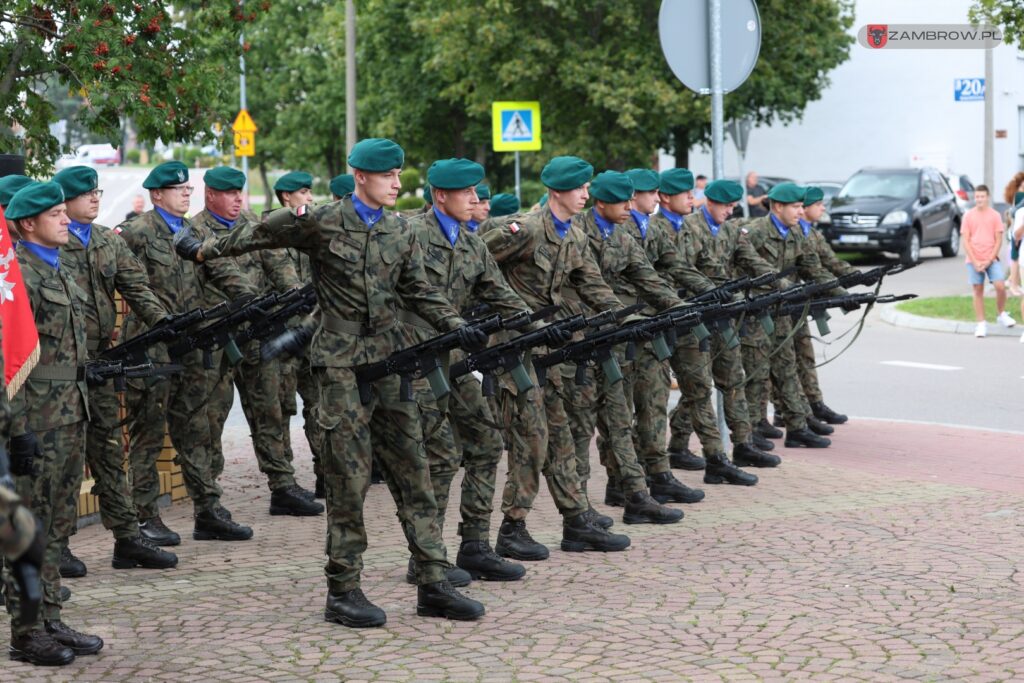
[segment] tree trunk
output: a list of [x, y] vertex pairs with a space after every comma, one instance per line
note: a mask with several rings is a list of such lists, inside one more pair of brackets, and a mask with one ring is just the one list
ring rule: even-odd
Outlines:
[[273, 208], [273, 204], [275, 197], [268, 179], [265, 162], [260, 162], [259, 167], [259, 173], [265, 189], [265, 195], [264, 210], [268, 210]]
[[673, 130], [673, 143], [676, 168], [688, 168], [689, 164], [689, 154], [690, 140], [689, 131], [682, 127], [675, 127]]

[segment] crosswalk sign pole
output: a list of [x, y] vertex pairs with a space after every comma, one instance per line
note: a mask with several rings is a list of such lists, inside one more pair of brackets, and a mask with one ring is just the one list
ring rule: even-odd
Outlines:
[[520, 155], [519, 151], [515, 151], [514, 156], [515, 180], [515, 193], [517, 200], [521, 200], [520, 173]]

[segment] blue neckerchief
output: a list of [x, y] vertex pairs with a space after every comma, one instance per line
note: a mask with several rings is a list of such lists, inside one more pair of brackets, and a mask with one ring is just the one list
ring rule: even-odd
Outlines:
[[48, 265], [59, 271], [59, 250], [56, 248], [51, 248], [25, 240], [21, 240], [20, 244], [32, 252]]
[[649, 221], [649, 216], [632, 208], [630, 213], [641, 234], [643, 239], [646, 239], [647, 232]]
[[715, 221], [705, 206], [702, 206], [701, 209], [705, 220], [713, 236], [717, 237], [717, 235], [721, 227], [721, 224]]
[[154, 207], [155, 211], [163, 218], [169, 229], [172, 234], [176, 234], [183, 226], [183, 218], [175, 216], [165, 211], [159, 207]]
[[770, 213], [770, 218], [775, 227], [783, 239], [787, 238], [789, 232], [789, 228], [784, 225], [775, 215], [774, 213]]
[[661, 207], [659, 210], [661, 215], [665, 217], [670, 223], [676, 232], [680, 230], [684, 217], [665, 208]]
[[812, 224], [804, 219], [799, 219], [799, 224], [802, 230], [804, 236], [807, 237], [812, 229]]
[[555, 216], [553, 212], [550, 212], [557, 233], [561, 239], [564, 239], [568, 233], [571, 227], [571, 219], [567, 221], [562, 221]]
[[470, 220], [466, 222], [467, 229], [471, 232], [476, 232], [480, 224], [478, 221]]
[[361, 220], [366, 224], [368, 228], [372, 228], [374, 224], [380, 221], [383, 216], [383, 207], [376, 209], [372, 209], [362, 202], [354, 192], [351, 196], [355, 211]]
[[601, 216], [596, 210], [596, 208], [592, 208], [591, 211], [600, 233], [603, 240], [607, 240], [611, 236], [615, 229], [615, 225]]
[[91, 237], [91, 224], [85, 224], [72, 220], [70, 221], [69, 230], [84, 246], [88, 247]]
[[237, 221], [238, 220], [229, 220], [217, 214], [211, 210], [207, 209], [211, 216], [220, 224], [229, 229], [229, 230], [233, 228]]
[[452, 246], [456, 244], [459, 234], [460, 222], [444, 213], [440, 211], [435, 205], [432, 210], [440, 225], [441, 230]]

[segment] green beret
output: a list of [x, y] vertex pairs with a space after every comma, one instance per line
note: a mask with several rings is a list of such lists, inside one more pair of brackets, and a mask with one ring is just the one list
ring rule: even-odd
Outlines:
[[633, 181], [634, 187], [637, 192], [642, 192], [658, 190], [660, 185], [660, 181], [658, 173], [650, 169], [637, 168], [626, 171], [626, 175]]
[[36, 216], [45, 211], [65, 201], [64, 191], [59, 183], [52, 182], [34, 182], [24, 187], [14, 194], [6, 210], [7, 218], [17, 220]]
[[568, 191], [578, 188], [591, 181], [594, 170], [591, 164], [575, 156], [561, 156], [551, 159], [543, 169], [541, 175], [541, 181], [549, 189], [560, 191]]
[[0, 207], [6, 208], [14, 194], [19, 190], [35, 181], [27, 176], [16, 174], [0, 177]]
[[295, 192], [301, 189], [306, 188], [311, 189], [313, 182], [313, 178], [311, 174], [303, 172], [289, 172], [280, 177], [275, 183], [273, 188], [275, 192]]
[[189, 180], [189, 172], [187, 166], [179, 161], [168, 161], [160, 164], [151, 170], [143, 183], [143, 188], [151, 190], [155, 189], [159, 189], [184, 183]]
[[711, 182], [705, 188], [705, 197], [711, 201], [722, 204], [727, 204], [740, 201], [744, 193], [743, 187], [738, 182], [730, 180], [720, 179]]
[[432, 188], [450, 190], [472, 187], [478, 184], [484, 178], [484, 168], [479, 164], [463, 157], [435, 161], [429, 168], [427, 174], [428, 182]]
[[341, 174], [331, 179], [329, 187], [333, 195], [341, 197], [354, 192], [355, 186], [354, 176], [351, 174]]
[[519, 211], [521, 206], [520, 202], [514, 195], [505, 193], [500, 193], [492, 196], [490, 202], [490, 217], [496, 217], [513, 214]]
[[98, 188], [98, 174], [92, 167], [79, 165], [66, 168], [58, 172], [51, 180], [61, 185], [66, 199], [73, 199]]
[[546, 191], [541, 197], [538, 202], [541, 207], [543, 207], [547, 205], [549, 199], [549, 195]]
[[429, 183], [425, 183], [423, 187], [423, 197], [426, 203], [431, 204], [433, 203], [432, 198], [431, 187]]
[[219, 166], [206, 171], [203, 178], [205, 185], [215, 190], [221, 191], [236, 190], [240, 190], [244, 188], [246, 181], [246, 175], [239, 170], [225, 166]]
[[766, 196], [772, 201], [786, 204], [799, 202], [803, 202], [806, 189], [791, 182], [784, 182], [773, 186]]
[[390, 140], [381, 138], [368, 138], [360, 141], [354, 145], [348, 157], [348, 163], [354, 168], [368, 172], [385, 172], [401, 168], [404, 164], [404, 150], [396, 143]]
[[489, 187], [485, 184], [480, 183], [476, 187], [476, 192], [478, 200], [491, 200], [491, 193]]
[[685, 168], [674, 168], [664, 171], [660, 174], [658, 190], [662, 193], [671, 196], [694, 189], [694, 177], [691, 171]]
[[596, 176], [591, 183], [590, 194], [597, 200], [608, 203], [616, 203], [627, 202], [633, 197], [635, 190], [632, 180], [625, 173], [614, 171], [604, 171]]
[[803, 206], [809, 206], [824, 199], [824, 192], [820, 187], [814, 186], [808, 186], [806, 189], [805, 195], [803, 199]]

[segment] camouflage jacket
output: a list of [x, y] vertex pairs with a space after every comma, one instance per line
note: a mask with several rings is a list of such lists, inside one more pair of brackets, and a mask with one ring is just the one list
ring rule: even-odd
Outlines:
[[11, 435], [22, 435], [29, 429], [37, 433], [72, 424], [88, 419], [87, 389], [84, 379], [78, 380], [80, 370], [87, 360], [85, 303], [87, 296], [75, 283], [69, 268], [62, 266], [57, 271], [19, 243], [16, 252], [39, 336], [40, 358], [24, 386], [11, 401], [12, 426]]
[[685, 260], [681, 240], [677, 241], [675, 231], [664, 218], [656, 214], [649, 217], [646, 235], [641, 233], [635, 221], [631, 219], [617, 229], [625, 231], [641, 244], [648, 259], [660, 276], [671, 286], [677, 288], [684, 288], [686, 284], [702, 278], [701, 273]]
[[91, 355], [106, 348], [110, 343], [116, 331], [116, 309], [114, 299], [115, 290], [119, 292], [139, 318], [149, 326], [168, 313], [151, 290], [146, 270], [121, 237], [106, 227], [93, 224], [88, 248], [73, 234], [61, 251], [61, 262], [87, 297], [84, 308], [87, 326], [87, 344]]
[[[573, 216], [573, 226], [585, 236], [589, 249], [600, 269], [602, 277], [620, 300], [627, 304], [642, 301], [657, 310], [667, 309], [682, 304], [674, 289], [668, 286], [649, 261], [642, 246], [621, 226], [616, 226], [607, 239], [603, 237], [595, 219], [593, 208]], [[673, 254], [671, 258], [677, 262], [679, 258]]]
[[[274, 291], [283, 292], [301, 285], [292, 260], [284, 249], [265, 249], [235, 256], [234, 260], [239, 270], [261, 295]], [[256, 217], [246, 212], [241, 214], [233, 228], [228, 228], [216, 220], [208, 210], [204, 209], [193, 218], [193, 224], [207, 228], [211, 232], [219, 236], [228, 234], [235, 229], [239, 229], [257, 221]]]
[[297, 217], [288, 209], [276, 210], [260, 223], [248, 225], [204, 244], [203, 253], [206, 258], [233, 256], [260, 249], [283, 247], [295, 248], [309, 256], [314, 274], [313, 280], [321, 313], [321, 326], [313, 338], [309, 355], [312, 367], [348, 367], [382, 360], [411, 341], [402, 327], [396, 324], [398, 310], [404, 306], [412, 308], [436, 329], [447, 331], [463, 325], [464, 321], [445, 296], [428, 282], [423, 263], [423, 252], [402, 218], [385, 211], [383, 217], [370, 228], [357, 215], [350, 196], [339, 201], [318, 206], [302, 217]]
[[785, 279], [802, 279], [812, 281], [824, 282], [832, 279], [831, 275], [823, 268], [818, 256], [801, 234], [799, 227], [791, 228], [785, 238], [780, 235], [769, 215], [752, 219], [744, 224], [750, 243], [756, 252], [774, 269], [780, 272], [794, 267], [797, 274], [780, 281], [782, 287], [786, 286]]
[[621, 303], [607, 283], [603, 280], [600, 269], [587, 246], [587, 237], [574, 224], [563, 240], [556, 231], [550, 210], [546, 207], [508, 221], [488, 221], [479, 228], [485, 243], [511, 286], [533, 310], [556, 304], [573, 313], [578, 312], [574, 307], [575, 298], [567, 302], [564, 290], [570, 287], [574, 289], [579, 300], [594, 310], [603, 311], [621, 307]]
[[748, 240], [748, 230], [732, 220], [725, 221], [719, 228], [717, 235], [713, 234], [702, 211], [693, 212], [684, 219], [680, 232], [686, 232], [684, 239], [686, 246], [684, 257], [686, 261], [696, 267], [708, 280], [708, 285], [701, 290], [694, 290], [693, 294], [698, 294], [744, 274], [755, 276], [774, 272], [773, 267], [758, 254]]
[[[225, 300], [256, 292], [232, 260], [198, 264], [180, 259], [173, 250], [173, 235], [161, 216], [154, 210], [150, 210], [120, 225], [117, 230], [130, 248], [143, 264], [148, 274], [152, 289], [169, 313], [182, 313], [197, 307], [209, 307]], [[146, 329], [135, 312], [127, 316], [124, 325], [124, 337], [129, 338]], [[195, 234], [201, 238], [211, 237], [212, 233], [202, 226], [193, 226]], [[190, 221], [185, 219], [183, 229], [190, 225]]]
[[830, 272], [834, 276], [838, 277], [858, 270], [857, 268], [837, 257], [827, 240], [819, 229], [816, 226], [811, 228], [810, 232], [805, 238], [809, 245], [817, 255], [823, 268]]

